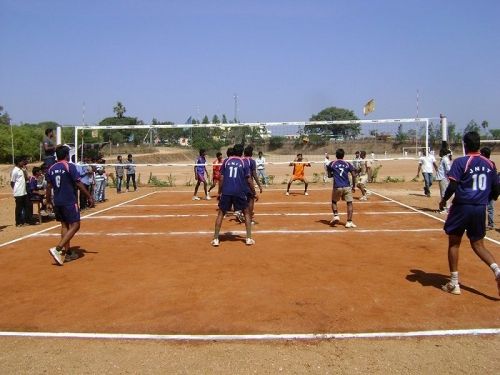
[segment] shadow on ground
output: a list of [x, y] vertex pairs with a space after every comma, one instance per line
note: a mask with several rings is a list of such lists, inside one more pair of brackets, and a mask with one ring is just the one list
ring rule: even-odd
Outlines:
[[[433, 287], [441, 290], [441, 286], [446, 284], [449, 280], [448, 276], [436, 273], [428, 273], [424, 271], [415, 269], [411, 269], [410, 274], [406, 276], [406, 279], [411, 282], [416, 282], [420, 283], [423, 287]], [[466, 291], [483, 297], [489, 300], [496, 301], [500, 301], [500, 299], [495, 297], [489, 296], [475, 289], [464, 284], [460, 283], [460, 287], [462, 291]]]

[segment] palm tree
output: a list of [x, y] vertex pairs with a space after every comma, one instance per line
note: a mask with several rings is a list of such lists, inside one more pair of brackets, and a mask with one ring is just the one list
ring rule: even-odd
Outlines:
[[116, 105], [113, 107], [113, 111], [115, 112], [117, 118], [123, 118], [123, 116], [126, 111], [126, 109], [120, 101], [118, 101]]

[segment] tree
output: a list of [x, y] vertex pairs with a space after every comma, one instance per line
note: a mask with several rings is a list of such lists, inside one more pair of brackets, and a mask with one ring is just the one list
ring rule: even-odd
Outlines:
[[456, 131], [456, 124], [452, 122], [449, 122], [448, 125], [448, 139], [449, 143], [461, 143], [461, 134]]
[[117, 118], [121, 118], [120, 119], [124, 117], [124, 113], [126, 112], [126, 109], [124, 105], [119, 101], [118, 101], [116, 105], [113, 107], [113, 111], [115, 112]]
[[428, 127], [429, 135], [429, 144], [432, 148], [432, 145], [439, 141], [442, 137], [441, 136], [441, 130], [440, 126], [438, 126], [436, 127], [432, 121], [429, 124], [429, 129]]
[[398, 130], [395, 137], [397, 142], [403, 143], [404, 142], [408, 139], [408, 135], [403, 129], [403, 124], [399, 124], [398, 129]]
[[4, 110], [3, 106], [0, 105], [0, 125], [10, 125], [11, 118], [7, 112], [4, 112]]
[[487, 129], [489, 125], [489, 122], [487, 120], [483, 120], [481, 123], [481, 128], [482, 126], [483, 130], [485, 133], [486, 134], [488, 133]]
[[220, 122], [220, 121], [219, 117], [215, 114], [216, 115], [213, 115], [212, 119], [212, 123], [215, 124], [219, 124]]
[[[139, 144], [147, 133], [147, 130], [138, 130], [121, 129], [117, 130], [103, 130], [102, 133], [103, 140], [111, 142], [115, 144], [125, 142], [129, 140], [133, 139], [134, 144]], [[110, 125], [137, 125], [141, 122], [135, 117], [125, 117], [109, 117], [102, 120], [99, 125], [103, 126]]]
[[[310, 134], [317, 134], [325, 136], [330, 136], [334, 135], [336, 136], [341, 135], [346, 138], [355, 137], [361, 133], [360, 124], [354, 124], [342, 125], [334, 124], [332, 125], [311, 125], [305, 127], [305, 133]], [[348, 109], [333, 107], [328, 107], [316, 114], [311, 116], [310, 121], [329, 121], [352, 120], [358, 120], [353, 111]]]
[[467, 125], [464, 130], [464, 134], [473, 131], [479, 133], [480, 133], [480, 126], [473, 120], [471, 120]]
[[209, 119], [207, 115], [205, 115], [202, 120], [202, 124], [207, 124], [211, 123], [209, 121]]
[[491, 129], [490, 132], [493, 138], [496, 139], [500, 139], [500, 129]]
[[227, 118], [225, 114], [223, 114], [222, 117], [222, 124], [227, 124], [228, 122]]

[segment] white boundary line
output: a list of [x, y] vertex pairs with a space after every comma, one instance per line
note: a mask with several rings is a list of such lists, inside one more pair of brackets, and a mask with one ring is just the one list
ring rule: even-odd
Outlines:
[[[445, 222], [445, 220], [432, 215], [428, 213], [422, 211], [410, 206], [403, 203], [390, 198], [371, 190], [373, 194], [392, 202], [409, 209], [439, 221], [443, 223]], [[491, 238], [484, 236], [485, 239], [498, 245], [500, 245], [500, 241], [495, 240]]]
[[[410, 233], [433, 232], [442, 231], [438, 228], [418, 229], [344, 229], [305, 230], [289, 230], [285, 229], [281, 230], [253, 230], [251, 234], [299, 234], [303, 235], [312, 234], [333, 234], [364, 233]], [[94, 236], [103, 235], [113, 237], [138, 236], [176, 236], [213, 235], [213, 231], [189, 231], [143, 232], [112, 232], [104, 231], [102, 232], [78, 232], [79, 236]], [[240, 231], [233, 231], [221, 232], [220, 235], [241, 235], [246, 234], [246, 231], [242, 230]], [[58, 236], [61, 234], [55, 233], [39, 233], [37, 237], [45, 237]]]
[[[208, 207], [217, 207], [216, 200], [212, 199], [216, 202], [206, 203], [193, 203], [171, 204], [137, 204], [127, 205], [127, 207], [185, 207], [185, 208], [197, 206]], [[288, 206], [293, 205], [317, 205], [330, 206], [332, 201], [318, 202], [303, 202], [305, 201], [295, 202], [292, 201], [288, 202], [264, 202], [258, 201], [255, 203], [259, 206], [268, 205], [284, 205]], [[354, 201], [354, 205], [363, 204], [381, 204], [394, 203], [389, 201]]]
[[0, 332], [0, 337], [22, 337], [55, 338], [103, 339], [120, 340], [150, 340], [173, 341], [270, 341], [303, 340], [323, 340], [346, 339], [369, 339], [392, 338], [419, 337], [467, 336], [470, 335], [496, 335], [500, 334], [500, 328], [486, 328], [484, 329], [433, 330], [423, 331], [395, 332], [346, 333], [302, 334], [241, 334], [233, 335], [229, 334], [225, 335], [179, 334], [174, 335], [150, 334], [131, 334], [109, 333], [86, 333], [56, 332]]
[[[125, 219], [154, 218], [179, 218], [202, 217], [214, 217], [218, 215], [214, 213], [212, 214], [157, 214], [135, 215], [122, 215], [102, 216], [86, 217], [86, 219], [93, 219], [91, 220], [100, 219], [106, 220]], [[327, 212], [305, 213], [256, 213], [255, 216], [283, 216], [287, 217], [300, 216], [331, 216], [333, 212], [329, 211]], [[409, 214], [413, 215], [418, 214], [417, 212], [407, 211], [388, 211], [386, 212], [356, 212], [356, 215], [405, 215]], [[339, 212], [339, 216], [346, 215], [346, 212]]]
[[[44, 233], [49, 231], [60, 227], [60, 224], [58, 224], [53, 226], [34, 233], [29, 234], [13, 240], [6, 242], [0, 244], [0, 248], [23, 240], [31, 237], [43, 235]], [[156, 193], [155, 191], [150, 193], [146, 194], [118, 204], [109, 207], [92, 213], [84, 216], [83, 215], [82, 219], [88, 218], [93, 216], [127, 204], [127, 203], [135, 201]], [[79, 234], [77, 232], [77, 237]], [[59, 235], [61, 234], [56, 234]]]

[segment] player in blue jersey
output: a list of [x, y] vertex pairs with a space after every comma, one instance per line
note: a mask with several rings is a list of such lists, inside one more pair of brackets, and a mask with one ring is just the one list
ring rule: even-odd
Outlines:
[[499, 294], [500, 296], [500, 269], [493, 256], [484, 246], [486, 206], [489, 200], [498, 198], [499, 186], [497, 171], [493, 163], [478, 152], [480, 147], [480, 138], [478, 132], [467, 132], [463, 138], [466, 156], [458, 158], [453, 162], [449, 175], [449, 184], [439, 205], [441, 210], [445, 209], [447, 200], [454, 194], [454, 199], [444, 226], [445, 231], [449, 238], [448, 251], [448, 259], [451, 276], [449, 282], [441, 288], [445, 291], [457, 295], [461, 293], [459, 284], [458, 271], [458, 262], [459, 250], [463, 234], [466, 232], [473, 250], [479, 258], [489, 266], [495, 275]]
[[[337, 160], [331, 162], [328, 166], [328, 173], [329, 177], [333, 177], [332, 203], [333, 219], [330, 223], [334, 225], [338, 223], [340, 220], [338, 213], [337, 202], [342, 199], [347, 202], [347, 221], [345, 225], [346, 228], [354, 228], [357, 226], [352, 222], [353, 210], [353, 193], [355, 192], [356, 180], [356, 173], [353, 165], [343, 160], [345, 153], [343, 149], [336, 149], [336, 156]], [[349, 173], [352, 177], [352, 183], [349, 179]]]
[[197, 195], [198, 189], [201, 183], [203, 183], [204, 191], [206, 200], [210, 200], [211, 198], [207, 190], [207, 186], [208, 172], [206, 168], [206, 152], [204, 149], [200, 149], [199, 153], [199, 157], [197, 159], [195, 163], [194, 170], [195, 179], [197, 182], [195, 186], [194, 194], [192, 200], [201, 200]]
[[[253, 154], [253, 148], [250, 144], [244, 148], [244, 160], [248, 163], [252, 177], [252, 179], [258, 184], [260, 194], [262, 194], [262, 186], [257, 175], [257, 168], [256, 161], [252, 158]], [[252, 226], [257, 223], [254, 220], [254, 207], [256, 199], [254, 195], [252, 194], [250, 190], [247, 190], [248, 209], [250, 214]], [[236, 216], [239, 222], [244, 222], [245, 218], [242, 213], [236, 213]]]
[[[79, 208], [77, 204], [77, 189], [88, 198], [91, 207], [94, 204], [92, 195], [87, 190], [80, 180], [80, 175], [75, 165], [69, 162], [69, 147], [60, 145], [56, 147], [56, 154], [58, 162], [52, 165], [47, 172], [47, 187], [46, 192], [47, 202], [52, 202], [52, 189], [54, 193], [53, 200], [54, 205], [53, 209], [57, 220], [61, 222], [61, 238], [57, 246], [49, 249], [50, 254], [59, 265], [63, 265], [64, 261], [75, 260], [79, 255], [70, 251], [70, 241], [80, 228], [80, 215]], [[47, 204], [52, 206], [52, 203]]]
[[233, 156], [229, 157], [223, 161], [221, 168], [221, 179], [218, 192], [219, 206], [219, 210], [215, 225], [214, 237], [211, 243], [214, 246], [220, 246], [219, 234], [224, 216], [233, 206], [235, 211], [239, 210], [243, 212], [245, 216], [246, 236], [246, 245], [252, 245], [256, 243], [251, 237], [251, 219], [248, 207], [247, 195], [248, 191], [257, 199], [255, 189], [253, 184], [252, 177], [248, 163], [242, 159], [243, 149], [243, 145], [239, 144], [234, 146], [233, 151]]

